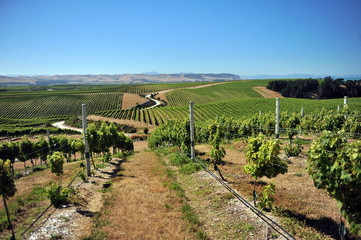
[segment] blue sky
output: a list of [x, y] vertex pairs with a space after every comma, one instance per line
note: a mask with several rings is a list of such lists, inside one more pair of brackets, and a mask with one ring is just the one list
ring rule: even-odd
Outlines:
[[107, 0], [67, 0], [55, 1], [43, 0], [0, 0], [0, 74], [100, 74], [139, 73], [153, 71], [164, 73], [192, 72], [199, 73], [231, 73], [243, 75], [266, 74], [324, 74], [328, 75], [361, 74], [361, 0], [190, 0], [139, 1]]

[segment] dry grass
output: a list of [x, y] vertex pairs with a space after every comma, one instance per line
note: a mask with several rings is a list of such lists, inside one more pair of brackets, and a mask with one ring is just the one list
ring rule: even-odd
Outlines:
[[283, 98], [283, 96], [278, 92], [271, 90], [270, 90], [265, 87], [261, 86], [256, 86], [258, 87], [253, 87], [253, 89], [263, 96], [265, 98]]
[[[273, 179], [269, 179], [265, 178], [259, 179], [259, 183], [256, 188], [257, 193], [261, 193], [264, 185], [272, 181], [276, 184], [276, 188], [275, 205], [281, 207], [286, 215], [300, 222], [304, 222], [306, 227], [309, 227], [310, 231], [323, 236], [322, 239], [333, 239], [337, 237], [338, 225], [340, 214], [335, 200], [328, 196], [325, 191], [315, 188], [312, 180], [306, 170], [306, 158], [304, 154], [303, 156], [290, 158], [291, 162], [289, 166], [288, 173], [280, 175]], [[250, 200], [252, 200], [253, 183], [254, 179], [244, 173], [243, 167], [246, 163], [245, 150], [246, 143], [241, 141], [226, 146], [227, 153], [224, 159], [227, 164], [219, 167], [228, 182], [244, 196]], [[206, 153], [204, 157], [209, 157], [210, 146], [206, 145], [201, 145], [196, 147], [198, 151]], [[299, 238], [302, 239], [309, 239], [307, 238]]]
[[137, 106], [137, 104], [142, 104], [150, 100], [147, 99], [142, 97], [137, 94], [131, 93], [124, 93], [122, 100], [122, 109], [129, 109]]
[[[57, 176], [49, 171], [51, 169], [46, 169], [42, 171], [36, 172], [29, 175], [16, 180], [16, 185], [17, 191], [15, 195], [8, 200], [8, 204], [11, 209], [14, 209], [15, 215], [16, 221], [13, 221], [12, 223], [16, 232], [22, 231], [30, 224], [29, 219], [33, 219], [39, 215], [41, 211], [45, 209], [51, 201], [46, 200], [39, 202], [33, 202], [25, 203], [25, 205], [17, 205], [17, 199], [25, 199], [31, 197], [32, 192], [34, 187], [37, 186], [44, 188], [48, 186], [51, 181], [59, 181], [65, 186], [69, 183], [79, 170], [79, 162], [74, 162], [72, 163], [66, 163], [64, 166], [64, 174], [61, 176]], [[10, 230], [6, 230], [0, 233], [0, 238], [2, 239], [10, 234]], [[0, 209], [4, 208], [2, 200], [0, 203]], [[14, 213], [11, 213], [12, 216]]]
[[107, 235], [107, 239], [191, 239], [187, 230], [185, 221], [181, 219], [181, 215], [180, 211], [181, 203], [176, 196], [174, 192], [170, 190], [164, 185], [165, 177], [160, 175], [162, 171], [162, 167], [157, 156], [152, 152], [145, 152], [143, 151], [133, 156], [122, 165], [124, 169], [121, 173], [122, 177], [115, 180], [113, 185], [114, 189], [111, 195], [107, 200], [102, 210], [103, 214], [102, 219], [107, 222], [106, 226], [102, 227], [102, 231]]
[[[64, 174], [60, 176], [56, 176], [55, 174], [51, 173], [49, 168], [42, 171], [32, 173], [29, 175], [21, 178], [15, 181], [16, 186], [17, 190], [15, 196], [9, 199], [9, 203], [10, 203], [19, 196], [30, 194], [32, 190], [33, 186], [37, 185], [45, 187], [52, 181], [58, 181], [62, 182], [64, 186], [67, 185], [80, 169], [79, 166], [79, 162], [68, 163], [64, 164]], [[1, 200], [0, 205], [0, 209], [4, 208], [3, 207], [3, 203]]]
[[158, 98], [163, 101], [166, 102], [168, 102], [167, 98], [165, 93], [167, 92], [162, 91], [164, 92], [161, 92], [153, 97], [156, 99], [158, 99]]
[[207, 173], [204, 171], [203, 171], [190, 175], [179, 174], [178, 178], [182, 184], [190, 204], [193, 208], [200, 220], [203, 230], [209, 239], [263, 239], [265, 235], [264, 224], [260, 222], [256, 215], [252, 213], [252, 212], [241, 204], [237, 199]]

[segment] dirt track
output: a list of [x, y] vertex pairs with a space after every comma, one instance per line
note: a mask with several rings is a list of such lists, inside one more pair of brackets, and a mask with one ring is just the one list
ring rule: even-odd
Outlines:
[[265, 87], [261, 86], [256, 86], [258, 87], [253, 87], [253, 89], [263, 96], [265, 98], [283, 98], [283, 96], [279, 93], [275, 91], [270, 90]]
[[138, 94], [132, 93], [125, 93], [123, 94], [122, 105], [122, 109], [129, 109], [137, 106], [138, 104], [142, 104], [148, 101], [148, 99], [142, 97]]
[[[182, 216], [179, 210], [181, 203], [177, 200], [177, 196], [164, 184], [166, 180], [159, 160], [155, 153], [142, 150], [131, 157], [122, 165], [123, 170], [121, 173], [121, 177], [116, 179], [113, 185], [112, 200], [109, 201], [110, 204], [105, 206], [102, 211], [108, 213], [103, 217], [110, 223], [101, 229], [106, 233], [108, 239], [192, 239], [186, 227], [186, 222], [182, 220]], [[146, 142], [140, 142], [136, 143], [146, 145]]]

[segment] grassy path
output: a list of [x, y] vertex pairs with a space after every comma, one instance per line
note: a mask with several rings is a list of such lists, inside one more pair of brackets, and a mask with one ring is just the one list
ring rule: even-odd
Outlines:
[[[147, 152], [140, 145], [140, 150], [121, 165], [123, 170], [119, 173], [121, 177], [115, 179], [113, 185], [113, 189], [109, 197], [105, 200], [102, 212], [102, 217], [98, 220], [98, 224], [104, 226], [100, 229], [107, 237], [107, 239], [192, 239], [192, 234], [188, 232], [186, 222], [182, 219], [182, 215], [180, 211], [181, 203], [175, 192], [165, 186], [166, 178], [158, 157], [154, 152]], [[137, 143], [144, 144], [140, 142]]]

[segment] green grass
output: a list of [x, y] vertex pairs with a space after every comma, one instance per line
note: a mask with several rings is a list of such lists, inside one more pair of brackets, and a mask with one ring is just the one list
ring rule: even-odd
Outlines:
[[258, 86], [267, 86], [268, 80], [257, 80], [252, 81], [248, 80], [242, 80], [240, 81], [236, 81], [228, 82], [217, 85], [207, 87], [203, 88], [191, 89], [182, 89], [173, 91], [166, 93], [166, 98], [167, 96], [169, 106], [181, 106], [188, 105], [189, 101], [192, 101], [198, 104], [231, 100], [242, 98], [258, 98], [263, 97], [252, 88]]
[[[170, 168], [168, 164], [161, 158], [160, 159], [163, 166], [163, 170], [166, 177], [167, 177], [166, 182], [163, 184], [175, 192], [179, 198], [182, 203], [181, 211], [182, 213], [182, 218], [188, 222], [190, 228], [195, 234], [197, 238], [202, 240], [209, 239], [205, 233], [202, 229], [202, 224], [199, 219], [192, 207], [188, 204], [188, 200], [184, 190], [180, 183], [178, 182], [176, 172]], [[158, 156], [163, 155], [169, 155], [173, 151], [169, 148], [157, 151]], [[178, 160], [176, 162], [180, 164]], [[179, 156], [176, 157], [179, 158]]]
[[[42, 187], [38, 185], [35, 185], [32, 190], [31, 194], [22, 196], [18, 196], [15, 200], [8, 204], [11, 220], [12, 221], [16, 220], [15, 213], [19, 211], [19, 209], [20, 209], [30, 204], [37, 203], [43, 201], [47, 199], [47, 195], [46, 188]], [[7, 227], [8, 223], [6, 215], [5, 208], [4, 208], [0, 210], [0, 231], [1, 231]], [[46, 206], [42, 208], [40, 207], [34, 207], [31, 209], [35, 212], [36, 211], [38, 212], [44, 209]]]

